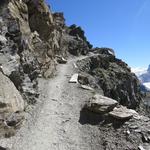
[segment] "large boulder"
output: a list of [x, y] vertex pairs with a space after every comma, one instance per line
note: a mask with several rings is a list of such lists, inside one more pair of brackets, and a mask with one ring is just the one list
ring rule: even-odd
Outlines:
[[3, 114], [1, 113], [6, 113], [10, 114], [16, 112], [20, 112], [24, 110], [24, 101], [21, 96], [19, 92], [14, 85], [10, 80], [9, 78], [2, 74], [4, 73], [0, 72], [0, 113]]
[[98, 113], [105, 113], [110, 111], [114, 109], [113, 108], [119, 103], [117, 101], [107, 97], [97, 94], [95, 95], [91, 98], [89, 100], [85, 106], [85, 108], [86, 108], [91, 111]]
[[109, 115], [117, 119], [124, 120], [125, 119], [129, 119], [133, 117], [133, 116], [137, 117], [138, 115], [138, 114], [135, 110], [129, 109], [125, 108], [127, 107], [120, 106], [119, 108], [114, 108], [114, 110], [110, 112], [109, 111]]

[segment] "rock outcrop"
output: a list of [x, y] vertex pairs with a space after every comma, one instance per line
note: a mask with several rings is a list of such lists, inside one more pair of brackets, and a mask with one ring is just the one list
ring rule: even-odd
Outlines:
[[130, 108], [135, 108], [139, 106], [141, 100], [140, 89], [140, 84], [135, 74], [131, 73], [130, 69], [126, 63], [121, 60], [116, 58], [113, 51], [114, 50], [106, 49], [101, 48], [103, 49], [97, 49], [97, 54], [94, 48], [94, 53], [97, 55], [92, 55], [84, 59], [77, 61], [77, 65], [81, 73], [84, 72], [94, 77], [97, 85], [101, 87], [104, 92], [104, 95], [108, 97], [112, 98], [116, 100], [122, 105], [126, 106]]
[[109, 111], [109, 115], [117, 119], [123, 120], [126, 119], [124, 120], [132, 118], [134, 115], [135, 117], [139, 115], [138, 114], [135, 110], [129, 109], [125, 108], [127, 107], [120, 106], [119, 108], [114, 108], [114, 110], [110, 112]]
[[85, 106], [85, 108], [89, 109], [91, 111], [98, 113], [105, 113], [113, 110], [116, 105], [118, 104], [117, 101], [114, 100], [110, 98], [97, 94], [95, 95], [89, 100]]
[[[15, 97], [11, 102], [14, 108], [16, 106], [22, 106], [23, 102], [27, 104], [35, 104], [39, 95], [38, 90], [38, 83], [37, 79], [39, 75], [40, 76], [46, 78], [52, 77], [56, 70], [56, 66], [57, 62], [62, 63], [67, 63], [67, 57], [69, 52], [75, 55], [86, 54], [91, 47], [84, 34], [84, 31], [79, 27], [74, 26], [68, 27], [65, 25], [65, 21], [63, 13], [52, 13], [49, 7], [45, 4], [44, 0], [2, 0], [0, 3], [0, 70], [4, 75], [5, 78], [9, 78], [13, 83], [12, 83], [20, 93], [24, 100], [18, 101], [18, 105], [14, 104]], [[10, 91], [10, 97], [14, 97], [13, 88]], [[5, 103], [7, 103], [9, 99], [5, 99], [1, 100]]]
[[1, 130], [0, 136], [4, 136], [7, 137], [11, 136], [15, 134], [15, 128], [19, 127], [24, 119], [23, 112], [25, 108], [25, 102], [19, 92], [9, 78], [5, 76], [1, 71], [0, 73], [0, 132]]

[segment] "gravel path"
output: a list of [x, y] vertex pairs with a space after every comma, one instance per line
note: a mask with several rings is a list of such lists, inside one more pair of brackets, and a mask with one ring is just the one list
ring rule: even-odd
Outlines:
[[80, 118], [80, 112], [84, 103], [92, 93], [88, 91], [80, 89], [77, 84], [70, 83], [68, 82], [72, 74], [76, 72], [73, 64], [76, 60], [74, 59], [63, 65], [58, 65], [57, 71], [57, 76], [49, 80], [45, 81], [41, 79], [40, 86], [42, 94], [40, 100], [31, 116], [29, 115], [27, 120], [25, 124], [17, 134], [16, 136], [9, 139], [4, 139], [0, 140], [0, 145], [11, 148], [11, 150], [94, 150], [98, 148], [95, 148], [101, 146], [97, 142], [95, 137], [99, 132], [97, 127], [92, 127], [88, 125], [83, 125], [79, 122]]

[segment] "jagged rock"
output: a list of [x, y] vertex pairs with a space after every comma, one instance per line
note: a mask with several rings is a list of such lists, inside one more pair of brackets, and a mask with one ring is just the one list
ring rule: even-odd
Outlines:
[[63, 13], [59, 13], [57, 12], [53, 14], [54, 22], [55, 20], [56, 25], [60, 27], [64, 27], [65, 25], [65, 21]]
[[90, 75], [94, 77], [97, 85], [101, 87], [104, 92], [104, 96], [110, 97], [116, 100], [122, 105], [126, 106], [130, 108], [136, 108], [140, 103], [141, 99], [140, 88], [140, 84], [135, 74], [131, 73], [131, 71], [127, 64], [122, 61], [118, 59], [113, 55], [96, 54], [88, 57], [77, 62], [77, 65], [80, 71], [81, 72], [85, 72]]
[[129, 119], [133, 117], [134, 116], [138, 116], [138, 114], [135, 110], [129, 109], [125, 108], [127, 107], [120, 106], [119, 108], [114, 108], [113, 111], [109, 112], [109, 115], [117, 119], [124, 120], [125, 119]]
[[69, 83], [78, 83], [78, 74], [77, 73], [73, 75], [72, 74], [71, 80], [70, 78]]
[[70, 37], [69, 44], [69, 52], [72, 54], [77, 56], [81, 54], [86, 55], [89, 51], [90, 48], [92, 48], [92, 46], [87, 40], [84, 34], [84, 32], [81, 27], [77, 27], [76, 25], [71, 25], [69, 28], [69, 33]]
[[117, 101], [107, 97], [97, 94], [95, 95], [91, 98], [90, 99], [85, 106], [85, 108], [89, 109], [91, 111], [98, 113], [105, 113], [113, 110], [113, 109], [118, 103]]
[[86, 76], [87, 75], [79, 74], [78, 79], [79, 83], [83, 85], [88, 85], [89, 83], [88, 77]]
[[11, 113], [21, 111], [25, 110], [24, 109], [24, 102], [20, 94], [14, 85], [10, 80], [9, 78], [4, 75], [0, 72], [0, 88], [1, 86], [0, 91], [0, 112], [3, 113]]

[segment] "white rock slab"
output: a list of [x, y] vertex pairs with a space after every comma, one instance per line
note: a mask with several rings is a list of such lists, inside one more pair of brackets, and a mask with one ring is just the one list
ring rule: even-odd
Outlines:
[[70, 80], [69, 83], [78, 83], [78, 74], [77, 73], [73, 75]]

